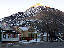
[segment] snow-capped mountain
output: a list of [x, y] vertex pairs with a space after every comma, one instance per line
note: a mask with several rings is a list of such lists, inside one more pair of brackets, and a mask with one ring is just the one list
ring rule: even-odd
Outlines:
[[[52, 29], [51, 27], [53, 26], [55, 26], [54, 24], [57, 24], [57, 26], [55, 28], [58, 26], [58, 29], [60, 29], [61, 26], [63, 26], [64, 27], [64, 21], [63, 20], [64, 20], [64, 13], [63, 12], [57, 9], [54, 8], [51, 8], [46, 6], [44, 7], [44, 6], [37, 6], [37, 7], [32, 7], [28, 9], [25, 12], [18, 12], [18, 13], [13, 14], [7, 17], [5, 17], [2, 19], [1, 23], [5, 22], [7, 24], [12, 27], [12, 26], [31, 26], [34, 27], [34, 29], [38, 29], [39, 31], [43, 31], [45, 27], [46, 28], [45, 26], [52, 25], [52, 26], [50, 26], [48, 28], [51, 28]], [[61, 29], [61, 30], [63, 30]], [[43, 28], [44, 27], [44, 28]]]

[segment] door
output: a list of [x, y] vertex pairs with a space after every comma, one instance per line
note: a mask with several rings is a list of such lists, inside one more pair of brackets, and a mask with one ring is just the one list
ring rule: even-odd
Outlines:
[[0, 34], [0, 43], [1, 41], [1, 32]]

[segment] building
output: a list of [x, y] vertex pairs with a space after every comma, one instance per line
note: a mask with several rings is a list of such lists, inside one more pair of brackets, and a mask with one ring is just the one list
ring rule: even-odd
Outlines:
[[32, 28], [31, 29], [28, 27], [19, 27], [20, 30], [21, 28], [21, 40], [27, 40], [28, 41], [36, 39], [37, 42], [37, 31], [36, 33], [34, 29], [34, 32]]
[[4, 42], [18, 42], [19, 40], [19, 33], [14, 31], [13, 29], [2, 29], [1, 32], [2, 33], [1, 36], [2, 37], [1, 41]]
[[0, 24], [0, 29], [1, 27], [0, 32], [0, 38], [1, 42], [18, 42], [19, 40], [19, 33], [12, 29], [7, 23], [4, 22]]
[[0, 43], [1, 41], [1, 27], [0, 29]]

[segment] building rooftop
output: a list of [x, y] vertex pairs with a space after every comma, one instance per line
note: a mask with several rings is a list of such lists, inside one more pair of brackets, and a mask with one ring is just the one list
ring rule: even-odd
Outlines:
[[21, 30], [26, 31], [30, 28], [27, 27], [19, 27]]

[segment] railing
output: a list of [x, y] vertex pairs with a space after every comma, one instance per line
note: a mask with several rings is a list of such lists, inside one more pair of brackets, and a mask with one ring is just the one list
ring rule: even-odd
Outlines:
[[19, 41], [19, 38], [5, 38], [7, 39], [2, 38], [2, 41]]

